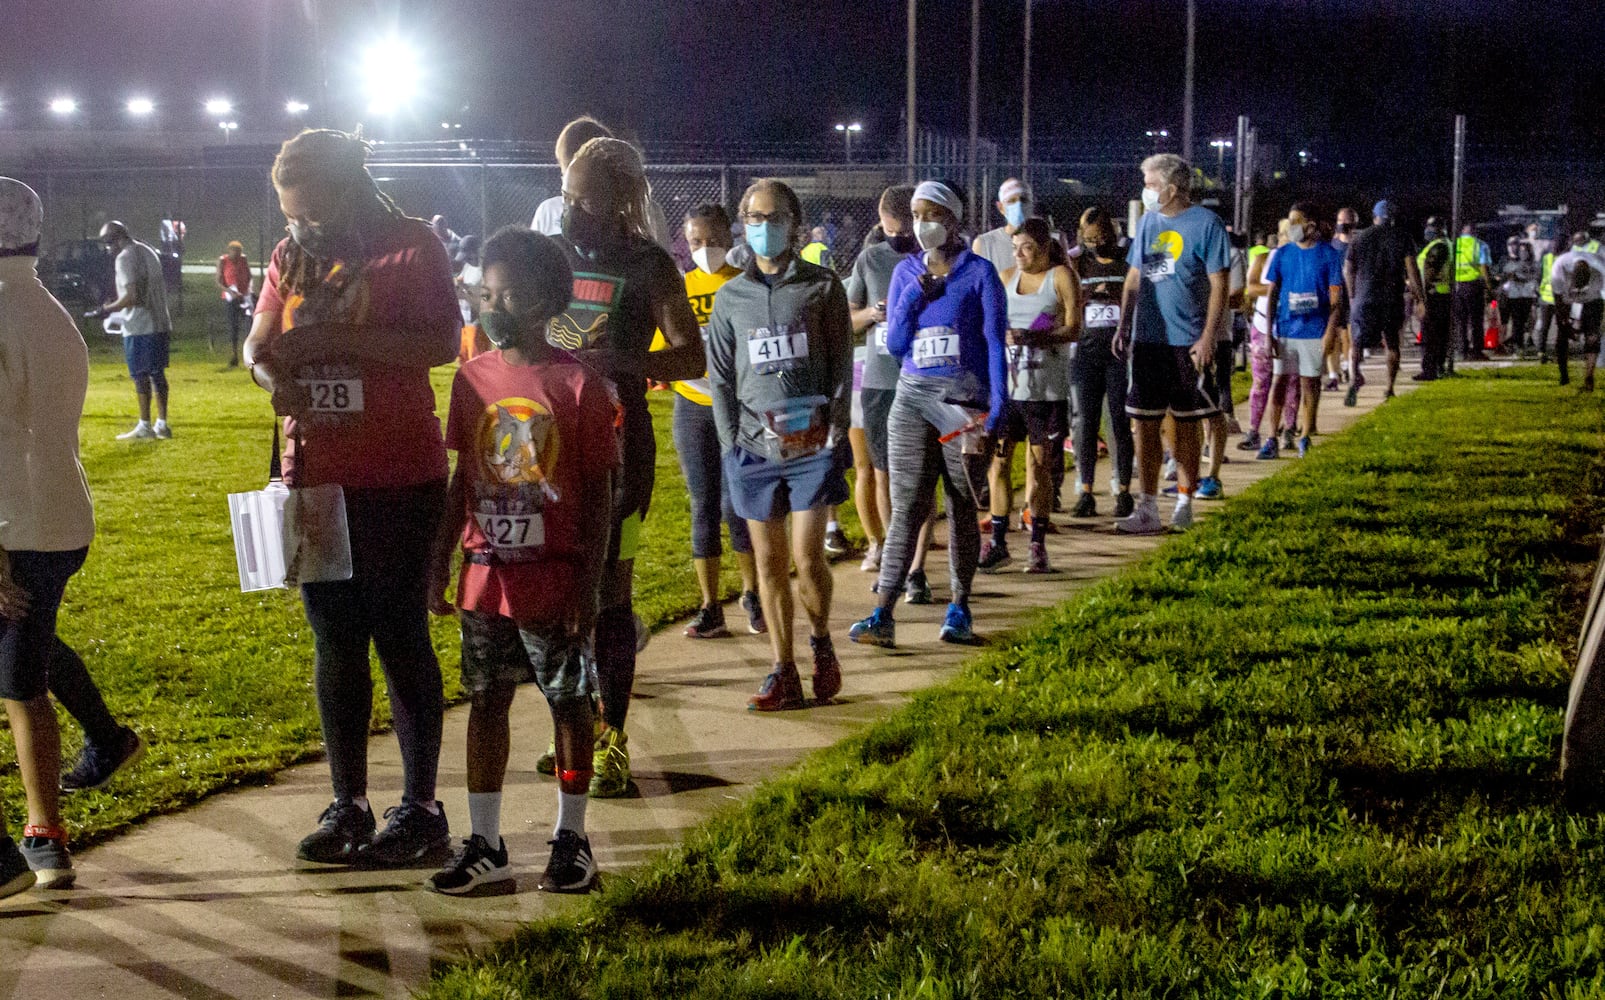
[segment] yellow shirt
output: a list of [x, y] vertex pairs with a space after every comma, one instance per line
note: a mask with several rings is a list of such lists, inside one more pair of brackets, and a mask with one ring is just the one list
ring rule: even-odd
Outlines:
[[[742, 272], [737, 268], [727, 265], [712, 275], [697, 267], [684, 275], [688, 298], [700, 330], [705, 331], [711, 312], [716, 292], [724, 284]], [[704, 406], [711, 406], [711, 390], [705, 374], [702, 378], [673, 382], [671, 388], [689, 401]], [[663, 350], [668, 344], [659, 330], [655, 334], [650, 350]]]

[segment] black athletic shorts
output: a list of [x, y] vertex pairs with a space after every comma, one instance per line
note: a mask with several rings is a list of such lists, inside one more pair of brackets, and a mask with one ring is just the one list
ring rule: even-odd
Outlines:
[[1004, 413], [996, 436], [1000, 442], [1006, 441], [1012, 443], [1027, 441], [1033, 445], [1047, 447], [1063, 441], [1068, 433], [1069, 421], [1069, 401], [1030, 401], [1008, 400], [1005, 405]]
[[1190, 347], [1138, 342], [1131, 344], [1130, 381], [1126, 409], [1129, 416], [1136, 419], [1158, 420], [1169, 413], [1176, 421], [1190, 421], [1210, 416], [1220, 410], [1209, 391], [1212, 387], [1191, 360]]
[[1405, 318], [1402, 310], [1356, 310], [1351, 317], [1351, 335], [1354, 345], [1362, 349], [1373, 349], [1381, 345], [1390, 353], [1398, 353], [1400, 346], [1400, 337]]

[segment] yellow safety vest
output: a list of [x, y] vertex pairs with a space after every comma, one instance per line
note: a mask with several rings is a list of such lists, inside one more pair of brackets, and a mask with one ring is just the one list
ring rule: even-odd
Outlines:
[[1464, 235], [1457, 238], [1455, 245], [1455, 282], [1462, 283], [1479, 280], [1482, 276], [1481, 263], [1488, 253], [1485, 243], [1474, 236]]
[[1555, 255], [1552, 251], [1543, 255], [1540, 265], [1541, 276], [1539, 286], [1539, 296], [1542, 302], [1553, 305], [1555, 301], [1551, 283], [1551, 278]]
[[1450, 262], [1446, 259], [1438, 276], [1439, 281], [1431, 283], [1427, 270], [1427, 259], [1429, 254], [1435, 246], [1443, 244], [1446, 258], [1449, 252], [1449, 245], [1447, 239], [1439, 238], [1428, 243], [1418, 255], [1418, 267], [1421, 273], [1423, 282], [1428, 283], [1426, 289], [1429, 294], [1449, 294], [1451, 290], [1449, 278]]
[[1261, 245], [1254, 245], [1249, 248], [1247, 254], [1247, 260], [1250, 265], [1258, 258], [1271, 252], [1268, 247]]
[[1600, 241], [1591, 239], [1584, 244], [1583, 243], [1582, 249], [1592, 253], [1599, 253], [1601, 248]]
[[800, 257], [810, 263], [821, 266], [828, 266], [825, 262], [829, 255], [829, 248], [825, 243], [816, 241], [808, 244], [800, 251]]

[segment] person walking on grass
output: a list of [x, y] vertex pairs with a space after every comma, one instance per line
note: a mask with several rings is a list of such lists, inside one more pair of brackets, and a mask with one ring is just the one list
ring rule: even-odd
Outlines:
[[1099, 430], [1106, 408], [1109, 418], [1110, 452], [1113, 468], [1114, 517], [1128, 517], [1135, 507], [1130, 491], [1133, 466], [1133, 443], [1130, 418], [1126, 411], [1129, 369], [1113, 350], [1113, 338], [1120, 319], [1122, 287], [1127, 273], [1126, 250], [1117, 244], [1112, 220], [1103, 208], [1095, 206], [1086, 210], [1081, 217], [1079, 239], [1082, 251], [1075, 261], [1084, 305], [1082, 337], [1070, 361], [1070, 378], [1075, 397], [1075, 460], [1080, 494], [1071, 515], [1081, 519], [1098, 515], [1093, 492]]
[[1120, 318], [1112, 350], [1131, 359], [1131, 384], [1126, 412], [1137, 421], [1136, 454], [1141, 489], [1132, 515], [1116, 522], [1116, 531], [1131, 534], [1158, 534], [1166, 530], [1158, 514], [1157, 499], [1162, 458], [1161, 422], [1167, 414], [1174, 420], [1178, 494], [1169, 526], [1184, 531], [1193, 521], [1192, 499], [1199, 482], [1200, 453], [1199, 422], [1219, 408], [1203, 390], [1203, 371], [1215, 358], [1215, 338], [1222, 329], [1228, 298], [1230, 251], [1228, 234], [1217, 214], [1191, 203], [1191, 166], [1175, 154], [1156, 154], [1142, 163], [1144, 215], [1134, 232]]
[[[1300, 384], [1299, 435], [1296, 449], [1300, 458], [1307, 456], [1322, 389], [1322, 363], [1328, 347], [1337, 337], [1343, 281], [1341, 256], [1329, 243], [1320, 239], [1317, 221], [1309, 205], [1298, 204], [1288, 213], [1289, 244], [1277, 251], [1267, 268], [1264, 280], [1270, 285], [1268, 341], [1274, 360], [1271, 396], [1271, 424], [1275, 427], [1282, 417], [1282, 401], [1289, 380], [1297, 378]], [[1257, 458], [1274, 459], [1280, 455], [1275, 439], [1266, 441]]]
[[[0, 826], [0, 898], [32, 887], [67, 888], [75, 879], [59, 798], [60, 790], [102, 786], [144, 751], [138, 736], [113, 720], [79, 656], [55, 634], [58, 614], [68, 582], [84, 563], [95, 529], [92, 503], [79, 457], [79, 424], [89, 380], [88, 350], [75, 322], [38, 279], [37, 260], [44, 208], [36, 192], [18, 180], [0, 177], [0, 692], [13, 738], [27, 805], [20, 845]], [[86, 729], [84, 756], [65, 781], [61, 771], [60, 735], [51, 693]]]
[[1595, 386], [1595, 373], [1605, 302], [1601, 297], [1605, 290], [1605, 257], [1588, 249], [1589, 239], [1586, 233], [1578, 232], [1571, 237], [1571, 249], [1556, 258], [1551, 270], [1550, 283], [1555, 300], [1556, 336], [1556, 355], [1559, 371], [1559, 384], [1565, 386], [1570, 382], [1569, 357], [1574, 335], [1583, 351], [1584, 376], [1580, 391], [1591, 392]]
[[1528, 242], [1513, 236], [1506, 243], [1506, 256], [1499, 266], [1499, 311], [1505, 339], [1501, 347], [1511, 353], [1524, 353], [1527, 345], [1527, 333], [1538, 294], [1538, 263]]
[[[758, 635], [768, 630], [759, 596], [757, 573], [748, 523], [732, 508], [729, 485], [722, 472], [722, 457], [708, 378], [674, 381], [673, 441], [691, 500], [693, 564], [701, 599], [699, 610], [683, 631], [687, 637], [701, 639], [729, 636], [719, 592], [721, 556], [720, 521], [726, 523], [742, 581], [740, 605], [747, 615], [748, 632]], [[685, 220], [684, 233], [695, 267], [685, 274], [686, 292], [706, 343], [706, 330], [717, 290], [742, 272], [726, 261], [733, 244], [729, 216], [722, 206], [710, 203], [696, 207]], [[660, 333], [654, 340], [654, 350], [665, 345]]]
[[[114, 257], [116, 298], [85, 314], [88, 318], [101, 319], [116, 315], [120, 320], [127, 370], [135, 386], [139, 417], [134, 429], [116, 436], [118, 440], [170, 439], [172, 434], [168, 419], [169, 382], [165, 373], [169, 363], [171, 325], [160, 259], [155, 249], [133, 238], [123, 223], [111, 220], [100, 229], [100, 241]], [[152, 422], [153, 400], [156, 419]]]
[[1009, 397], [998, 434], [993, 440], [993, 457], [990, 470], [991, 538], [984, 541], [976, 569], [984, 573], [996, 573], [1011, 561], [1006, 539], [1013, 498], [1012, 465], [1014, 446], [1023, 441], [1028, 444], [1027, 475], [1028, 514], [1021, 516], [1031, 530], [1026, 573], [1051, 572], [1044, 539], [1050, 526], [1053, 490], [1051, 460], [1054, 448], [1062, 452], [1069, 421], [1069, 346], [1081, 337], [1082, 318], [1079, 286], [1061, 248], [1042, 218], [1025, 219], [1013, 236], [1015, 265], [1000, 276], [1006, 292]]
[[[548, 342], [572, 352], [580, 362], [597, 368], [612, 380], [621, 401], [623, 465], [619, 501], [613, 508], [609, 562], [604, 574], [594, 642], [603, 729], [595, 743], [590, 794], [600, 799], [628, 793], [630, 774], [626, 724], [639, 647], [633, 603], [633, 570], [643, 523], [651, 503], [655, 472], [656, 440], [646, 398], [648, 380], [666, 382], [701, 377], [708, 367], [696, 318], [688, 299], [685, 280], [673, 258], [652, 239], [649, 221], [650, 191], [638, 151], [622, 140], [599, 136], [579, 147], [563, 177], [562, 245], [574, 274], [574, 301], [548, 325]], [[657, 330], [667, 344], [661, 351], [650, 351]]]
[[888, 295], [888, 350], [903, 363], [889, 417], [889, 469], [893, 509], [876, 589], [877, 608], [848, 631], [851, 641], [890, 648], [896, 646], [893, 607], [903, 588], [919, 532], [932, 513], [939, 478], [947, 496], [951, 598], [939, 637], [944, 641], [963, 644], [975, 643], [969, 600], [980, 544], [975, 495], [966, 467], [965, 439], [980, 432], [996, 433], [1002, 421], [1007, 386], [1006, 357], [1007, 302], [1003, 286], [991, 264], [965, 247], [961, 235], [963, 204], [956, 191], [939, 181], [919, 183], [910, 202], [916, 239], [925, 252], [898, 263]]
[[1394, 222], [1395, 210], [1390, 202], [1382, 199], [1373, 208], [1373, 225], [1355, 237], [1343, 262], [1343, 274], [1351, 305], [1350, 319], [1351, 339], [1350, 367], [1353, 375], [1343, 403], [1347, 408], [1357, 405], [1358, 393], [1366, 381], [1360, 367], [1364, 351], [1381, 347], [1385, 350], [1387, 379], [1384, 398], [1393, 398], [1400, 364], [1400, 333], [1405, 321], [1404, 305], [1406, 289], [1417, 304], [1418, 316], [1424, 315], [1425, 294], [1411, 240]]
[[250, 265], [241, 242], [236, 240], [228, 242], [225, 254], [218, 258], [216, 277], [229, 334], [230, 352], [229, 368], [237, 367], [240, 359], [239, 352], [243, 333], [248, 332], [247, 318], [252, 284]]
[[862, 370], [855, 367], [856, 401], [862, 427], [850, 429], [855, 471], [855, 504], [869, 544], [860, 569], [877, 574], [879, 570], [891, 512], [887, 446], [889, 429], [888, 418], [897, 383], [899, 363], [887, 347], [887, 295], [896, 266], [918, 249], [908, 204], [914, 190], [911, 185], [895, 185], [884, 189], [879, 201], [879, 224], [854, 262], [845, 286], [854, 332], [864, 334]]
[[747, 707], [758, 712], [801, 708], [805, 703], [793, 647], [794, 604], [789, 571], [795, 561], [798, 597], [811, 626], [812, 690], [816, 704], [830, 703], [842, 686], [841, 668], [828, 630], [833, 580], [825, 555], [824, 537], [831, 508], [849, 498], [845, 477], [852, 384], [851, 320], [845, 292], [833, 271], [800, 259], [801, 205], [793, 189], [777, 180], [758, 180], [742, 196], [739, 216], [755, 260], [717, 292], [707, 331], [708, 372], [724, 467], [736, 512], [748, 521], [759, 572], [760, 592], [774, 656], [774, 666]]
[[[296, 852], [309, 862], [395, 867], [438, 863], [449, 850], [448, 820], [435, 796], [443, 709], [442, 677], [429, 635], [427, 577], [431, 549], [445, 505], [447, 461], [428, 370], [457, 358], [461, 321], [445, 249], [423, 220], [406, 216], [377, 186], [365, 166], [369, 146], [357, 136], [333, 130], [308, 130], [283, 144], [270, 173], [290, 234], [273, 251], [244, 355], [255, 382], [271, 393], [274, 411], [285, 418], [284, 479], [295, 488], [335, 484], [343, 490], [353, 572], [350, 580], [302, 583], [300, 593], [315, 642], [314, 686], [335, 798]], [[369, 646], [376, 650], [386, 682], [402, 762], [403, 796], [378, 834], [369, 801], [367, 754], [373, 695]]]
[[[596, 615], [598, 590], [607, 557], [607, 534], [591, 528], [608, 520], [619, 459], [615, 399], [610, 381], [546, 342], [546, 326], [571, 300], [573, 277], [563, 250], [549, 238], [521, 227], [506, 227], [485, 243], [479, 321], [496, 350], [471, 360], [454, 375], [445, 444], [459, 456], [431, 563], [429, 593], [432, 610], [443, 616], [459, 612], [462, 632], [462, 683], [470, 698], [465, 764], [471, 832], [450, 862], [427, 882], [434, 891], [455, 895], [513, 891], [513, 873], [500, 826], [503, 782], [511, 750], [509, 716], [517, 684], [534, 681], [546, 698], [555, 731], [558, 808], [550, 858], [538, 887], [550, 892], [586, 892], [596, 885], [597, 871], [585, 827], [594, 738], [592, 677], [587, 646]], [[464, 553], [455, 609], [444, 597], [457, 550]]]

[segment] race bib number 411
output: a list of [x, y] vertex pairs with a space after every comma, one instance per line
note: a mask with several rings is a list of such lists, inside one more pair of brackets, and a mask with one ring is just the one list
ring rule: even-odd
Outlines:
[[794, 369], [808, 357], [808, 338], [806, 330], [780, 326], [774, 329], [758, 328], [749, 333], [747, 343], [750, 366], [756, 374], [771, 374]]

